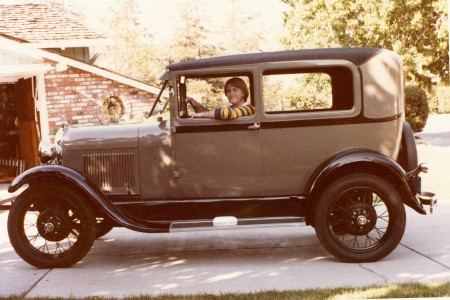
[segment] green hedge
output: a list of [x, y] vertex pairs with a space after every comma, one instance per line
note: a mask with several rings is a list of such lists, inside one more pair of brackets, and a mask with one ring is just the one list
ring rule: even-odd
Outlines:
[[421, 132], [425, 126], [429, 113], [428, 100], [426, 92], [418, 86], [414, 85], [410, 85], [405, 87], [405, 113], [406, 121], [410, 124], [413, 131], [416, 132]]

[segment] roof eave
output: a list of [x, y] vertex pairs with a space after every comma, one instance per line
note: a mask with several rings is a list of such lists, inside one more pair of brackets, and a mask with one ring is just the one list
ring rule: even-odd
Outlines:
[[154, 94], [159, 94], [160, 89], [150, 85], [130, 78], [104, 69], [60, 55], [52, 52], [39, 49], [34, 49], [26, 46], [25, 44], [10, 40], [0, 36], [0, 48], [26, 56], [26, 57], [43, 58], [67, 65], [82, 70], [119, 82], [148, 92]]
[[103, 38], [99, 39], [82, 39], [64, 40], [44, 41], [25, 43], [23, 44], [29, 47], [39, 49], [53, 49], [58, 48], [63, 49], [67, 48], [88, 47], [103, 46], [107, 46], [112, 44], [112, 40], [107, 38]]

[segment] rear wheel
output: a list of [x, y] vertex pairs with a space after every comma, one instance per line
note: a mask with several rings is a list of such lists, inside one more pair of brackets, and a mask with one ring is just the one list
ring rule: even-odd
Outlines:
[[332, 254], [339, 259], [346, 262], [370, 262], [379, 260], [393, 251], [399, 243], [403, 235], [406, 223], [406, 218], [404, 206], [398, 193], [390, 183], [377, 176], [365, 174], [350, 174], [331, 183], [322, 194], [318, 201], [315, 213], [315, 227], [318, 238], [324, 247]]
[[72, 190], [55, 185], [31, 187], [22, 193], [14, 202], [9, 213], [8, 224], [8, 232], [12, 246], [21, 258], [32, 265], [41, 268], [50, 268], [67, 267], [81, 260], [91, 248], [96, 236], [96, 220], [92, 210], [79, 193]]

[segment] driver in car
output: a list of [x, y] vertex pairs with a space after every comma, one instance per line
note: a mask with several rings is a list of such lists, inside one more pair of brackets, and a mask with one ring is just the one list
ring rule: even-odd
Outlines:
[[205, 107], [192, 98], [188, 97], [184, 100], [191, 105], [196, 113], [191, 117], [198, 118], [209, 118], [221, 120], [232, 120], [244, 116], [254, 115], [255, 109], [247, 100], [249, 94], [247, 86], [243, 79], [234, 76], [225, 83], [224, 91], [227, 98], [231, 105], [229, 107], [210, 110]]

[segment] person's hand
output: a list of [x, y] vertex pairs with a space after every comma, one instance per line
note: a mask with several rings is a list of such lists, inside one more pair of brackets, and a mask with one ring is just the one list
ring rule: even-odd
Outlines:
[[186, 97], [184, 101], [187, 103], [185, 104], [190, 104], [196, 113], [203, 112], [208, 112], [209, 110], [199, 103], [194, 99], [189, 97]]

